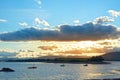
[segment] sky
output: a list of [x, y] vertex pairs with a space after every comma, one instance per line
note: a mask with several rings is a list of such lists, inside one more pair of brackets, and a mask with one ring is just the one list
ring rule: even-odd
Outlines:
[[3, 57], [9, 57], [13, 56], [22, 57], [41, 56], [53, 55], [62, 56], [66, 54], [65, 56], [81, 56], [81, 55], [85, 56], [89, 56], [98, 55], [112, 51], [119, 51], [120, 45], [119, 47], [119, 43], [120, 37], [119, 39], [120, 31], [120, 23], [119, 25], [120, 17], [120, 9], [119, 5], [120, 1], [110, 0], [48, 0], [0, 0], [0, 56]]

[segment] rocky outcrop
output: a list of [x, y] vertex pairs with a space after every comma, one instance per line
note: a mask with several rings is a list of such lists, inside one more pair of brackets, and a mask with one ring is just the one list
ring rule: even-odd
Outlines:
[[9, 68], [2, 68], [0, 71], [1, 72], [14, 72], [14, 70]]

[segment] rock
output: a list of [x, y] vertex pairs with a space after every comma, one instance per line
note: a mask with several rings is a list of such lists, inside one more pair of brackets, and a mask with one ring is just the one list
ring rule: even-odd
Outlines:
[[32, 67], [28, 67], [28, 69], [36, 69], [38, 67], [33, 66]]
[[1, 72], [14, 72], [14, 70], [9, 68], [2, 68], [0, 71]]

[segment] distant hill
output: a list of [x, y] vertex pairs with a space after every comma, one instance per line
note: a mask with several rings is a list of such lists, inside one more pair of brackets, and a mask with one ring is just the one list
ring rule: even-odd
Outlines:
[[104, 59], [104, 60], [111, 61], [120, 61], [120, 52], [109, 52], [111, 53], [107, 53], [102, 56]]

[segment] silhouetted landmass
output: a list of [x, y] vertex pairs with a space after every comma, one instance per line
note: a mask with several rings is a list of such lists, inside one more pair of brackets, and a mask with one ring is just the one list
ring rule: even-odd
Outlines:
[[56, 58], [55, 61], [58, 62], [103, 62], [104, 59], [100, 56], [93, 56], [95, 57], [87, 58]]
[[84, 79], [87, 80], [120, 80], [120, 78], [107, 78], [105, 79]]
[[104, 60], [109, 61], [120, 61], [120, 52], [109, 52], [111, 53], [107, 53], [102, 56], [104, 59]]
[[7, 60], [7, 62], [41, 62], [54, 63], [94, 63], [92, 64], [97, 63], [95, 64], [99, 63], [102, 64], [103, 63], [107, 63], [105, 62], [104, 61], [104, 60], [102, 56], [93, 56], [95, 57], [87, 58], [62, 58], [48, 59], [42, 59], [38, 58], [30, 59], [21, 59], [11, 60]]

